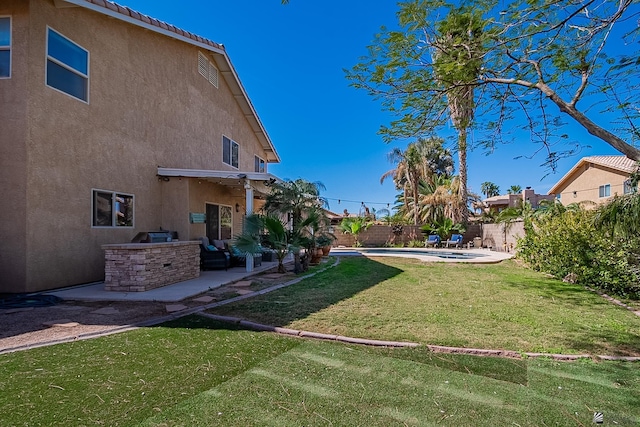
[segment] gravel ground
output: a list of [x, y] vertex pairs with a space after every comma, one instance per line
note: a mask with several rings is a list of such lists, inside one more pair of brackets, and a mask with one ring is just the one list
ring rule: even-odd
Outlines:
[[109, 302], [65, 301], [54, 306], [7, 309], [0, 309], [0, 353], [23, 349], [63, 340], [72, 340], [93, 334], [99, 335], [131, 326], [144, 321], [167, 316], [174, 305], [178, 304], [190, 308], [207, 305], [212, 302], [219, 301], [255, 291], [289, 280], [294, 276], [290, 274], [280, 275], [266, 272], [266, 274], [255, 276], [236, 283], [229, 284], [200, 295], [176, 303], [142, 302]]

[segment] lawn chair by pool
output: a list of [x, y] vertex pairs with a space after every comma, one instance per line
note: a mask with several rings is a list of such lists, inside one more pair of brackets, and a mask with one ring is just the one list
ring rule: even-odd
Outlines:
[[433, 234], [428, 236], [424, 243], [425, 247], [430, 247], [430, 246], [434, 247], [438, 247], [441, 243], [441, 239], [439, 235]]
[[453, 234], [450, 239], [447, 240], [443, 243], [445, 243], [447, 248], [451, 247], [452, 246], [458, 248], [460, 248], [462, 244], [463, 236], [460, 234]]

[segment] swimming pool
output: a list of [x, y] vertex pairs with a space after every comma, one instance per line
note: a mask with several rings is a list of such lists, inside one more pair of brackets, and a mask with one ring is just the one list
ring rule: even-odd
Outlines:
[[511, 258], [514, 254], [500, 252], [496, 252], [482, 249], [470, 250], [445, 250], [431, 249], [409, 248], [353, 248], [352, 250], [357, 252], [362, 255], [374, 257], [378, 256], [407, 257], [418, 259], [423, 261], [440, 262], [459, 262], [482, 263], [494, 263]]
[[388, 249], [358, 249], [358, 251], [364, 254], [377, 255], [405, 255], [409, 254], [414, 255], [421, 255], [430, 256], [448, 259], [473, 259], [486, 256], [480, 253], [462, 252], [443, 251], [431, 250], [413, 249], [407, 250], [390, 248]]

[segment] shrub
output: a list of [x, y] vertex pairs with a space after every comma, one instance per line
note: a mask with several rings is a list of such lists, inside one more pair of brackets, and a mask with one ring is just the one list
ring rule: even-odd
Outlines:
[[536, 270], [549, 273], [561, 279], [571, 275], [577, 283], [588, 285], [607, 292], [632, 298], [640, 298], [640, 261], [640, 246], [637, 239], [632, 240], [615, 238], [594, 226], [593, 220], [594, 212], [582, 210], [577, 212], [567, 211], [561, 214], [534, 220], [533, 226], [518, 243], [518, 256]]

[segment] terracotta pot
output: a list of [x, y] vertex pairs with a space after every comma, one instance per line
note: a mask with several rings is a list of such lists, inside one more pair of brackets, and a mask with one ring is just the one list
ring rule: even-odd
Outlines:
[[314, 251], [312, 251], [312, 256], [310, 262], [310, 264], [315, 265], [319, 264], [322, 258], [322, 256], [323, 252], [321, 248], [318, 248]]
[[324, 257], [327, 257], [329, 255], [331, 248], [331, 246], [329, 245], [322, 247], [322, 253]]

